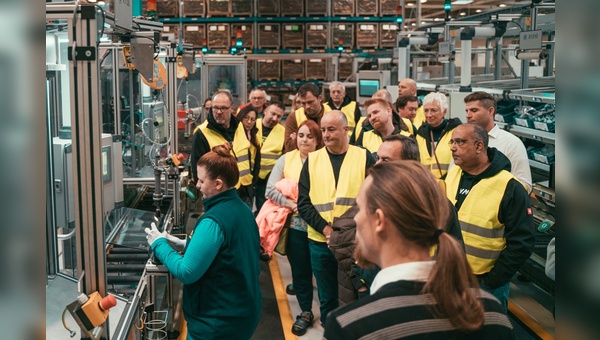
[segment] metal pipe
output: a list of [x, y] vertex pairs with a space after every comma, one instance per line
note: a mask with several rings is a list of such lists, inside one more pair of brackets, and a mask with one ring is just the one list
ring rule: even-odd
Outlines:
[[488, 38], [486, 39], [485, 48], [485, 59], [484, 72], [485, 74], [489, 74], [490, 73], [491, 55], [491, 46], [490, 46], [492, 38]]
[[136, 284], [140, 281], [141, 277], [141, 276], [134, 275], [118, 276], [111, 276], [109, 275], [105, 278], [107, 278], [107, 283], [110, 284], [128, 284], [126, 285], [132, 284]]
[[147, 254], [147, 249], [136, 248], [122, 247], [114, 247], [109, 250], [109, 254]]
[[502, 50], [503, 38], [501, 37], [497, 38], [496, 37], [495, 56], [495, 66], [494, 79], [496, 80], [500, 80], [501, 78], [502, 58], [503, 52]]
[[145, 263], [135, 264], [115, 264], [109, 263], [106, 268], [108, 273], [123, 272], [143, 272], [145, 267]]
[[466, 87], [470, 86], [471, 82], [471, 54], [472, 40], [461, 40], [461, 51], [462, 49], [461, 57], [462, 61], [461, 72], [461, 87]]

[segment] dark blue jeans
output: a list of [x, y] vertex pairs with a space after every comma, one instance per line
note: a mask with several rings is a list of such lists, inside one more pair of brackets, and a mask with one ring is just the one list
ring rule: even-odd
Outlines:
[[290, 228], [288, 231], [287, 256], [291, 267], [293, 284], [297, 299], [302, 311], [312, 311], [313, 290], [312, 279], [312, 272], [311, 261], [308, 243], [307, 232], [300, 231]]
[[325, 324], [328, 313], [337, 308], [339, 303], [338, 298], [337, 269], [338, 265], [334, 256], [328, 248], [326, 243], [309, 240], [309, 244], [311, 263], [317, 284], [317, 289], [320, 303], [321, 323]]
[[258, 178], [255, 188], [255, 193], [254, 191], [255, 196], [257, 211], [260, 211], [262, 207], [266, 200], [265, 194], [266, 192], [266, 187], [269, 175], [267, 178], [263, 179]]

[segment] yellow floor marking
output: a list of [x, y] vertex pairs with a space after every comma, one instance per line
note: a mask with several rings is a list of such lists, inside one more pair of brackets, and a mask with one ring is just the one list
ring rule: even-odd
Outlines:
[[508, 310], [516, 317], [525, 325], [535, 333], [543, 340], [554, 340], [555, 338], [543, 328], [532, 318], [520, 308], [515, 304], [508, 300]]
[[274, 252], [272, 258], [269, 262], [269, 267], [271, 275], [275, 294], [280, 315], [280, 318], [286, 340], [291, 339], [299, 339], [291, 331], [293, 323], [293, 319], [287, 295], [278, 265], [277, 255]]

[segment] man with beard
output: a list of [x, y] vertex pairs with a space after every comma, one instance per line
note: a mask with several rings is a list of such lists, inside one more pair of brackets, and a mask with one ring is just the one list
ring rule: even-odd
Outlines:
[[322, 104], [322, 96], [319, 88], [316, 84], [308, 83], [303, 85], [299, 88], [298, 95], [301, 105], [294, 113], [290, 113], [286, 120], [285, 131], [285, 152], [288, 152], [297, 149], [296, 140], [296, 135], [299, 125], [304, 121], [308, 119], [315, 121], [320, 126], [321, 119], [325, 113], [326, 113], [332, 110], [327, 104]]

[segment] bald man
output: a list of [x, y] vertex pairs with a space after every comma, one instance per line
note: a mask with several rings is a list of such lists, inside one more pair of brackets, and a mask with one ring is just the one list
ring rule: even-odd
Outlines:
[[[417, 87], [416, 83], [413, 79], [409, 78], [405, 78], [398, 83], [398, 97], [405, 95], [409, 95], [416, 96], [417, 94]], [[426, 121], [424, 111], [421, 105], [417, 110], [417, 114], [413, 121], [413, 124], [417, 130], [420, 127], [422, 123]]]
[[338, 307], [337, 266], [337, 261], [327, 246], [328, 240], [333, 230], [331, 226], [335, 218], [339, 217], [353, 206], [361, 185], [365, 178], [367, 169], [375, 163], [374, 157], [366, 150], [349, 144], [348, 133], [348, 122], [346, 116], [340, 110], [334, 110], [325, 114], [321, 120], [321, 126], [325, 148], [310, 153], [302, 168], [299, 183], [298, 211], [303, 220], [307, 221], [311, 264], [317, 283], [318, 294], [320, 301], [321, 323], [324, 324], [328, 313]]

